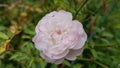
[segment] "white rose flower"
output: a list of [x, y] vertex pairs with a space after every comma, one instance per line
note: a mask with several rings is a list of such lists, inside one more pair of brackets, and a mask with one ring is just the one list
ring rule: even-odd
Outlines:
[[63, 62], [64, 60], [65, 59], [70, 60], [72, 61], [76, 59], [76, 56], [80, 55], [83, 51], [83, 45], [84, 45], [87, 38], [87, 36], [84, 30], [82, 25], [79, 21], [75, 20], [72, 20], [72, 14], [69, 12], [67, 12], [62, 10], [58, 12], [54, 11], [48, 14], [41, 19], [37, 25], [35, 29], [36, 33], [35, 37], [33, 39], [34, 44], [35, 42], [35, 46], [40, 52], [41, 57], [45, 59], [47, 62], [56, 63], [54, 64], [59, 64]]

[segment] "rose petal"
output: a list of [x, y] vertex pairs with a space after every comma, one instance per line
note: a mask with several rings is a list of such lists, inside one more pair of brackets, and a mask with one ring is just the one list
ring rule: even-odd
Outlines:
[[[57, 49], [53, 50], [49, 50], [47, 55], [47, 53], [45, 54], [51, 58], [56, 59], [60, 59], [64, 57], [68, 54], [69, 50], [67, 49], [63, 51], [59, 51]], [[49, 56], [49, 54], [50, 54], [50, 55]]]
[[81, 23], [76, 20], [73, 21], [75, 26], [76, 26], [76, 29], [79, 29], [79, 37], [80, 35], [79, 40], [78, 39], [76, 45], [74, 45], [73, 49], [78, 49], [82, 48], [85, 43], [85, 42], [87, 38], [87, 36], [84, 30], [83, 31], [83, 27]]
[[75, 57], [79, 55], [83, 52], [83, 48], [76, 50], [70, 50], [68, 54], [67, 54], [65, 58], [69, 60], [75, 60], [77, 58]]
[[48, 57], [42, 52], [41, 51], [40, 56], [46, 60], [48, 62], [52, 62], [52, 63], [56, 61], [55, 59], [51, 59]]
[[47, 62], [56, 63], [54, 64], [59, 64], [63, 62], [64, 60], [64, 58], [58, 59], [52, 59], [48, 57], [43, 53], [41, 51], [40, 56], [46, 60]]
[[59, 15], [63, 15], [64, 20], [67, 19], [72, 20], [72, 14], [69, 12], [67, 12], [63, 10], [61, 10], [60, 12], [59, 10]]
[[64, 58], [62, 58], [57, 60], [53, 63], [57, 64], [61, 64], [64, 60]]
[[78, 42], [77, 43], [73, 48], [74, 49], [79, 49], [83, 47], [87, 38], [87, 36], [84, 32], [80, 37]]

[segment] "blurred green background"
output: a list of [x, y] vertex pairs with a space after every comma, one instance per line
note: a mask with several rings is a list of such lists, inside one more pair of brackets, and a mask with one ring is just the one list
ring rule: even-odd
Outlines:
[[[120, 68], [120, 0], [0, 0], [0, 68]], [[84, 51], [82, 55], [78, 56], [76, 60], [72, 62], [70, 61], [65, 60], [62, 64], [58, 65], [48, 63], [43, 59], [39, 56], [39, 53], [32, 42], [32, 39], [35, 34], [35, 27], [39, 20], [46, 14], [53, 11], [60, 11], [58, 10], [63, 10], [71, 12], [73, 15], [73, 19], [76, 19], [80, 21], [84, 26], [84, 28], [87, 34], [88, 34], [88, 38], [86, 43], [84, 47]]]

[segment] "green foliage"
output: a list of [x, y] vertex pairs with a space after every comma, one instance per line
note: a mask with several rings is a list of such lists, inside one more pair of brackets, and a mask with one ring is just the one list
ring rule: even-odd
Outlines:
[[4, 39], [8, 39], [8, 37], [5, 33], [1, 32], [0, 33], [0, 38]]
[[[98, 68], [119, 68], [120, 66], [120, 50], [119, 52], [120, 46], [120, 1], [118, 0], [28, 0], [0, 0], [0, 68], [49, 68]], [[88, 38], [86, 43], [84, 47], [84, 50], [83, 55], [77, 57], [77, 59], [73, 62], [65, 60], [61, 65], [57, 65], [48, 63], [43, 59], [39, 56], [39, 51], [37, 50], [32, 42], [32, 39], [35, 34], [35, 27], [40, 19], [46, 14], [52, 11], [57, 11], [59, 10], [65, 10], [71, 12], [73, 15], [73, 19], [76, 19], [80, 21], [84, 26], [84, 28], [88, 35]]]

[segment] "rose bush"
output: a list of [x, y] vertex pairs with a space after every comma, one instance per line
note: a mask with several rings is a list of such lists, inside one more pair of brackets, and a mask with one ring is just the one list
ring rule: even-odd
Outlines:
[[41, 19], [37, 25], [35, 29], [36, 33], [35, 37], [33, 39], [34, 44], [35, 42], [35, 46], [40, 52], [41, 57], [45, 59], [48, 63], [49, 62], [53, 63], [58, 64], [62, 63], [64, 59], [70, 60], [72, 61], [76, 59], [76, 56], [80, 55], [83, 51], [83, 45], [84, 45], [87, 38], [87, 36], [84, 30], [82, 25], [79, 21], [75, 20], [72, 20], [72, 14], [69, 12], [67, 12], [62, 10], [58, 12], [54, 11], [48, 14]]

